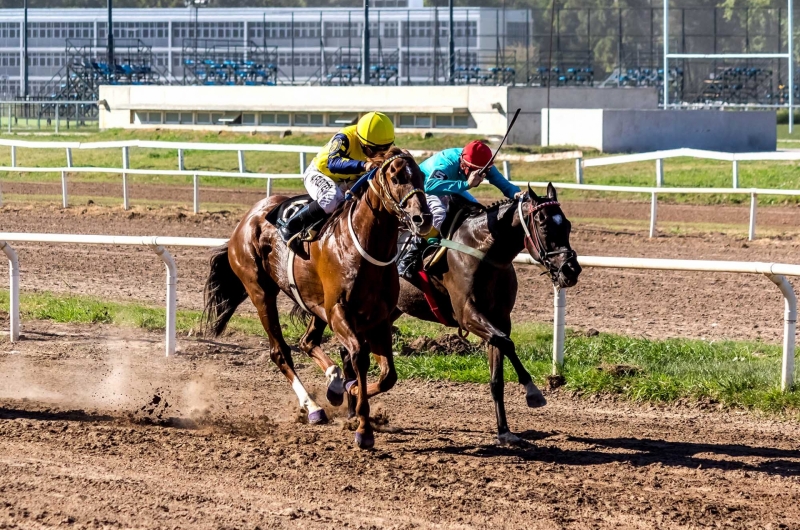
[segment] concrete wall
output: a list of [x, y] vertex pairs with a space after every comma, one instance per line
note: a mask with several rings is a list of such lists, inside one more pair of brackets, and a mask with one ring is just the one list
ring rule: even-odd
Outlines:
[[[658, 93], [656, 88], [618, 88], [550, 87], [550, 107], [565, 109], [658, 109]], [[515, 126], [510, 139], [512, 143], [541, 144], [542, 127], [542, 109], [548, 106], [547, 88], [535, 87], [510, 87], [508, 95], [508, 108], [512, 109], [511, 116], [513, 116], [513, 109], [521, 108], [522, 112]]]
[[[595, 148], [605, 152], [643, 152], [681, 148], [690, 148], [730, 152], [775, 151], [777, 142], [776, 111], [658, 110], [609, 110], [551, 109], [550, 145], [576, 145]], [[545, 118], [543, 129], [548, 125]], [[541, 144], [546, 145], [546, 138]]]
[[[100, 105], [100, 129], [121, 128], [232, 129], [225, 125], [161, 125], [135, 123], [134, 115], [138, 111], [266, 112], [359, 113], [378, 109], [394, 117], [405, 114], [440, 115], [469, 114], [468, 128], [401, 128], [405, 132], [432, 132], [474, 134], [488, 137], [503, 135], [516, 107], [522, 110], [509, 142], [532, 145], [540, 142], [541, 110], [547, 103], [547, 89], [535, 87], [459, 86], [363, 87], [275, 86], [100, 86], [100, 97], [107, 105]], [[610, 88], [602, 89], [553, 87], [550, 96], [551, 107], [626, 108], [657, 108], [657, 92], [653, 89]], [[236, 130], [278, 131], [293, 129], [311, 132], [333, 132], [341, 126], [330, 125], [321, 127], [277, 126], [236, 126]]]

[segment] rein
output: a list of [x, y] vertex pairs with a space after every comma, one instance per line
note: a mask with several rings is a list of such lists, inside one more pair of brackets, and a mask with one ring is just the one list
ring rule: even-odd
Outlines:
[[557, 267], [552, 263], [550, 258], [563, 254], [568, 254], [572, 257], [575, 253], [574, 250], [566, 248], [548, 252], [543, 239], [540, 234], [540, 224], [535, 222], [535, 214], [551, 206], [561, 206], [557, 201], [548, 201], [534, 206], [530, 206], [528, 214], [528, 219], [526, 220], [522, 207], [524, 200], [520, 198], [517, 207], [524, 231], [527, 239], [538, 254], [538, 260], [543, 266], [547, 267], [547, 271], [543, 272], [549, 274], [555, 283], [561, 270], [569, 258], [565, 259], [561, 266]]
[[[387, 187], [385, 169], [393, 161], [399, 159], [414, 160], [411, 155], [403, 153], [390, 157], [384, 161], [374, 176], [368, 179], [369, 186], [379, 199], [386, 210], [393, 213], [414, 235], [418, 235], [417, 228], [404, 208], [410, 198], [419, 192], [425, 198], [424, 190], [415, 187], [398, 202], [392, 196]], [[350, 208], [348, 215], [348, 231], [359, 254], [370, 263], [376, 266], [383, 267], [393, 264], [406, 249], [410, 239], [407, 239], [405, 244], [398, 251], [390, 261], [380, 261], [371, 256], [360, 244], [354, 229], [352, 219], [354, 208]]]

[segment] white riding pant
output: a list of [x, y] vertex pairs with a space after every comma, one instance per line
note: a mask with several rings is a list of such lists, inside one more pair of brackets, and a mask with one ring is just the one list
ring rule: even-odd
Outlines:
[[346, 182], [348, 181], [337, 182], [322, 173], [316, 167], [310, 166], [305, 171], [303, 175], [304, 186], [309, 194], [321, 207], [328, 214], [332, 213], [345, 199], [345, 193], [356, 181]]
[[437, 231], [441, 231], [442, 225], [446, 217], [447, 212], [447, 208], [449, 204], [449, 196], [426, 195], [426, 200], [433, 218], [432, 220], [433, 226]]

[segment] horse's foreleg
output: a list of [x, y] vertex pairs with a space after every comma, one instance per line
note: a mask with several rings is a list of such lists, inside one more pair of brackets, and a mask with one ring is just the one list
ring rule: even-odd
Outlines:
[[322, 337], [327, 324], [321, 317], [313, 315], [309, 323], [306, 332], [300, 341], [298, 347], [312, 358], [323, 371], [328, 382], [327, 387], [326, 397], [329, 403], [334, 406], [342, 405], [344, 393], [344, 379], [341, 368], [337, 365], [332, 360], [321, 348]]
[[517, 374], [519, 383], [526, 389], [526, 402], [529, 408], [537, 408], [546, 405], [547, 401], [539, 388], [534, 383], [529, 373], [520, 360], [516, 352], [514, 343], [510, 340], [511, 328], [511, 324], [510, 315], [502, 317], [494, 317], [497, 324], [497, 330], [502, 336], [495, 334], [494, 339], [499, 341], [504, 337], [508, 340], [504, 347], [504, 355], [508, 358]]
[[362, 343], [356, 335], [348, 318], [344, 307], [337, 303], [330, 312], [329, 321], [332, 329], [341, 343], [347, 350], [351, 360], [351, 364], [355, 372], [358, 391], [356, 406], [356, 413], [359, 419], [359, 425], [355, 434], [355, 441], [358, 447], [364, 449], [372, 448], [374, 444], [374, 435], [369, 418], [369, 407], [367, 391], [367, 373], [370, 361], [368, 347], [362, 347]]
[[[346, 348], [342, 347], [340, 349], [340, 353], [344, 369], [344, 373], [346, 382], [345, 386], [346, 388], [355, 386], [357, 378], [350, 355]], [[356, 409], [357, 397], [346, 391], [348, 413], [347, 414], [347, 419], [352, 419], [356, 414]]]

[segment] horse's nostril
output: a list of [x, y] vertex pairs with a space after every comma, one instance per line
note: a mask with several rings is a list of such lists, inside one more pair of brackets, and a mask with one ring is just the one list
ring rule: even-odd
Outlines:
[[412, 218], [412, 222], [417, 226], [421, 226], [424, 222], [424, 218], [420, 215], [413, 215]]

